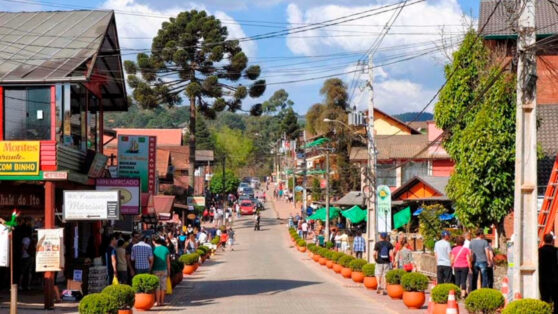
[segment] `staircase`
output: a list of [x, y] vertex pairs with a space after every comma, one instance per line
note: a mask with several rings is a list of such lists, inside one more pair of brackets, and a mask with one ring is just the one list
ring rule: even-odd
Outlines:
[[543, 237], [544, 235], [553, 231], [555, 218], [558, 210], [558, 203], [556, 200], [558, 197], [558, 155], [555, 161], [551, 174], [542, 205], [538, 218], [538, 234], [540, 241], [540, 246], [544, 245], [543, 244]]

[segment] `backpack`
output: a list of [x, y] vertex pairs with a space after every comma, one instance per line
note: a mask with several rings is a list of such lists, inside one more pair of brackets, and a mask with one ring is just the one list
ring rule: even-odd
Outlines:
[[389, 244], [385, 242], [383, 242], [380, 249], [379, 256], [382, 259], [389, 259]]

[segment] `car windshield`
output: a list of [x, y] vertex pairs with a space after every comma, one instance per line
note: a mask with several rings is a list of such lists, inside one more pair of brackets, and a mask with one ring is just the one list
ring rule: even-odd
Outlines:
[[241, 206], [252, 206], [252, 202], [243, 202], [242, 201]]

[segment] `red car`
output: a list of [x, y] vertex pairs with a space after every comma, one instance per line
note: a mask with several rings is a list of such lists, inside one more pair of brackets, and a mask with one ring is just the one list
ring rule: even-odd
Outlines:
[[241, 214], [246, 215], [250, 215], [254, 213], [256, 208], [255, 204], [252, 201], [248, 200], [243, 200], [240, 204], [240, 210]]

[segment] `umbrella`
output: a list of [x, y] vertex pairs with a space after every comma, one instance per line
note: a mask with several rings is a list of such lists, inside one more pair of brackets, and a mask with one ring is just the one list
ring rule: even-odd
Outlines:
[[453, 214], [445, 213], [439, 216], [440, 221], [441, 220], [445, 220], [444, 221], [453, 219], [455, 215]]
[[[326, 215], [326, 208], [324, 207], [319, 209], [313, 214], [306, 219], [311, 220], [320, 220], [325, 221]], [[339, 208], [335, 207], [330, 207], [329, 219], [333, 219], [338, 218], [341, 211]]]
[[300, 192], [304, 190], [305, 189], [301, 186], [297, 186], [294, 188], [295, 192]]
[[413, 216], [419, 216], [422, 212], [424, 210], [421, 206], [421, 208], [418, 208], [413, 214]]
[[351, 208], [342, 212], [341, 215], [350, 220], [352, 224], [357, 224], [367, 219], [367, 215], [366, 210], [364, 210], [357, 205], [356, 205]]

